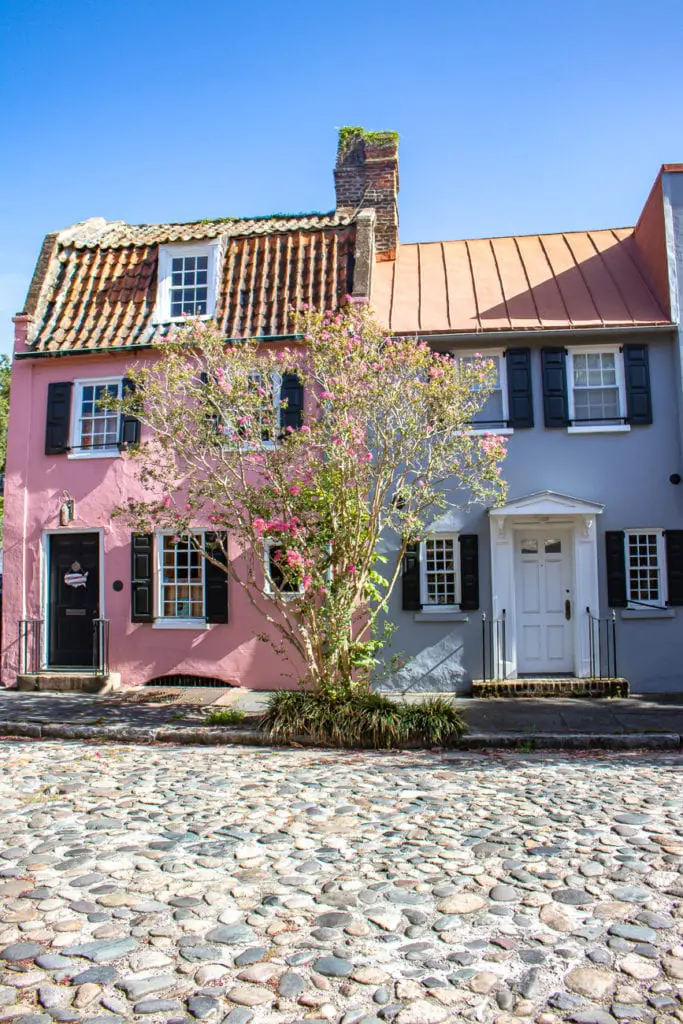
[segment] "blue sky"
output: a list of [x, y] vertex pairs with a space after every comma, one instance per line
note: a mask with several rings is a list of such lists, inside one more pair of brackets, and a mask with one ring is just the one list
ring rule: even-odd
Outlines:
[[13, 314], [21, 308], [43, 235], [93, 215], [144, 223], [333, 208], [333, 170], [337, 127], [348, 123], [400, 132], [401, 238], [410, 241], [634, 224], [661, 162], [683, 161], [683, 3], [677, 0], [441, 0], [260, 1], [114, 0], [2, 0], [0, 7], [0, 143], [0, 350], [10, 350]]

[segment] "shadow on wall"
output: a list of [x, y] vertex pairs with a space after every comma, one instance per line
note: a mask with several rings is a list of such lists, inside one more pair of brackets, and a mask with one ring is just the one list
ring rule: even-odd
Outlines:
[[426, 648], [409, 660], [405, 666], [377, 683], [376, 689], [389, 692], [416, 693], [424, 692], [467, 693], [470, 688], [465, 679], [463, 660], [464, 643], [461, 635], [454, 631], [430, 647]]

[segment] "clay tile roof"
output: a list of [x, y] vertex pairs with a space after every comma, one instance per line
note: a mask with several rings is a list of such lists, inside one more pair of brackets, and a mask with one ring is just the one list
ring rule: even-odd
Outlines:
[[412, 244], [400, 245], [396, 261], [377, 263], [374, 273], [372, 303], [377, 316], [395, 333], [432, 332], [484, 332], [665, 324], [670, 322], [649, 285], [639, 259], [632, 228]]
[[334, 212], [329, 214], [277, 215], [273, 217], [205, 221], [187, 224], [133, 225], [96, 218], [66, 229], [55, 236], [50, 258], [46, 260], [41, 290], [29, 311], [34, 317], [32, 349], [42, 351], [117, 348], [149, 344], [159, 328], [153, 322], [157, 288], [158, 245], [220, 238], [222, 253], [216, 316], [228, 337], [270, 336], [291, 333], [291, 309], [307, 303], [317, 308], [337, 308], [351, 289], [350, 274], [356, 229], [350, 217]]

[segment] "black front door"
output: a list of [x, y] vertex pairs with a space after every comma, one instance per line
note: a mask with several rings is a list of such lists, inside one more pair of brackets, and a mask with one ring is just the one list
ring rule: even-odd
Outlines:
[[48, 666], [53, 667], [94, 667], [94, 621], [99, 615], [99, 535], [95, 533], [76, 533], [66, 532], [50, 536], [49, 563], [49, 635]]

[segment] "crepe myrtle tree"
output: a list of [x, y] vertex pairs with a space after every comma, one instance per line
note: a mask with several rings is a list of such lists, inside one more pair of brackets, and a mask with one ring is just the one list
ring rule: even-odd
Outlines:
[[[157, 359], [130, 372], [134, 385], [123, 406], [151, 429], [146, 440], [130, 451], [146, 496], [118, 510], [136, 530], [165, 529], [182, 538], [202, 523], [211, 531], [207, 545], [198, 533], [194, 540], [206, 559], [224, 568], [268, 624], [262, 636], [284, 654], [294, 651], [305, 664], [304, 684], [335, 690], [364, 685], [386, 636], [378, 624], [385, 619], [389, 597], [399, 577], [406, 547], [421, 537], [430, 522], [457, 504], [500, 502], [505, 494], [500, 465], [505, 454], [504, 439], [493, 433], [473, 433], [468, 426], [491, 392], [496, 377], [493, 363], [482, 358], [459, 361], [435, 352], [416, 338], [390, 338], [365, 307], [349, 303], [339, 313], [305, 310], [296, 316], [296, 340], [286, 347], [250, 340], [228, 343], [211, 323], [191, 320], [157, 343]], [[285, 386], [298, 379], [305, 395], [303, 413], [291, 406]], [[394, 535], [391, 557], [378, 554], [379, 540]]]

